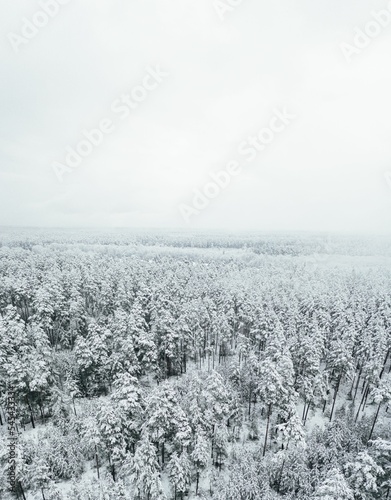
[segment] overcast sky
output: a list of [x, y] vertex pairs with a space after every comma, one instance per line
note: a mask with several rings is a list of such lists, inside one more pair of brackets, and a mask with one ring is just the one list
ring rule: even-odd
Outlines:
[[[234, 9], [218, 14], [215, 0], [72, 0], [24, 43], [19, 42], [27, 19], [45, 22], [39, 0], [2, 0], [0, 7], [0, 225], [75, 226], [185, 227], [280, 230], [366, 231], [389, 232], [391, 227], [391, 173], [387, 184], [386, 173], [391, 171], [391, 22], [362, 50], [355, 49], [349, 65], [340, 47], [343, 42], [352, 44], [356, 27], [363, 28], [372, 19], [371, 12], [387, 8], [387, 2], [375, 0], [245, 0]], [[179, 207], [192, 206], [195, 188], [202, 191], [212, 175], [236, 160], [242, 169], [224, 190], [186, 223]], [[83, 130], [97, 128], [104, 119], [110, 120], [111, 131], [74, 170], [57, 177], [52, 162], [64, 163], [68, 147], [75, 148], [83, 138]], [[296, 116], [252, 161], [237, 152], [239, 145], [268, 125], [277, 110]], [[159, 67], [164, 76], [126, 118], [118, 111], [119, 99], [142, 83], [150, 70]]]

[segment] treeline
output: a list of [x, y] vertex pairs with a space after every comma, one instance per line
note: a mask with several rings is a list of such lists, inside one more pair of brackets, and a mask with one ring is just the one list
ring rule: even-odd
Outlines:
[[145, 247], [188, 249], [206, 249], [247, 250], [259, 255], [284, 256], [311, 256], [315, 254], [363, 256], [391, 256], [391, 238], [387, 236], [370, 237], [366, 236], [346, 236], [338, 234], [310, 233], [265, 233], [244, 231], [239, 233], [235, 232], [186, 231], [158, 230], [153, 231], [122, 229], [64, 229], [8, 228], [2, 227], [0, 231], [0, 247], [22, 248], [28, 250], [44, 247], [53, 249], [82, 248], [93, 246], [112, 246], [127, 247], [138, 249]]

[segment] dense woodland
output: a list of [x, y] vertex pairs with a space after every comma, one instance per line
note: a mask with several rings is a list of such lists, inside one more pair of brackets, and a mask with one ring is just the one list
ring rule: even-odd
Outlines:
[[[85, 233], [30, 231], [17, 233], [6, 230], [0, 239], [0, 498], [56, 500], [144, 500], [179, 499], [250, 500], [295, 499], [352, 500], [391, 499], [391, 248], [389, 240], [295, 235], [221, 235]], [[17, 493], [8, 493], [7, 400], [10, 389], [16, 392], [18, 437], [17, 446]]]

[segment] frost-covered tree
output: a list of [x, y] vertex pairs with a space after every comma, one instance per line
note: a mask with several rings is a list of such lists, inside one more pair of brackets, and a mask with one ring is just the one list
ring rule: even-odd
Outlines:
[[383, 495], [386, 499], [390, 497], [391, 491], [391, 441], [378, 438], [370, 443], [372, 452], [376, 460], [376, 462], [383, 470], [383, 474], [381, 478], [381, 490]]
[[144, 423], [142, 427], [143, 431], [149, 435], [151, 440], [161, 446], [161, 452], [162, 464], [164, 464], [165, 458], [165, 443], [172, 435], [175, 427], [177, 407], [176, 395], [174, 389], [167, 384], [162, 384], [151, 393], [147, 399], [145, 412]]
[[44, 459], [37, 456], [34, 460], [28, 467], [26, 470], [29, 483], [34, 491], [39, 490], [42, 496], [42, 500], [46, 500], [45, 494], [45, 490], [47, 486], [50, 482], [52, 477], [49, 466]]
[[138, 444], [134, 456], [128, 454], [120, 474], [129, 482], [133, 492], [136, 494], [136, 498], [147, 499], [153, 492], [156, 498], [159, 493], [162, 489], [160, 481], [160, 467], [157, 457], [156, 448], [150, 440], [147, 434], [144, 434]]
[[372, 436], [379, 414], [382, 404], [387, 403], [391, 401], [391, 376], [389, 373], [386, 378], [380, 381], [379, 385], [373, 392], [373, 398], [374, 402], [378, 404], [375, 414], [371, 428], [368, 440], [371, 440]]
[[354, 500], [353, 492], [345, 478], [343, 474], [337, 469], [332, 469], [327, 472], [327, 474], [321, 485], [317, 489], [313, 499], [329, 500]]
[[108, 402], [102, 405], [96, 417], [96, 420], [99, 433], [101, 437], [101, 442], [108, 456], [113, 479], [116, 480], [116, 464], [121, 464], [125, 458], [127, 446], [127, 442], [130, 438], [129, 434], [130, 432], [127, 421], [126, 415], [122, 407], [113, 404], [113, 402]]
[[365, 451], [359, 453], [354, 461], [350, 462], [345, 465], [345, 473], [348, 481], [354, 492], [355, 498], [362, 500], [368, 500], [378, 491], [377, 480], [384, 472], [380, 466], [378, 466], [371, 456]]
[[179, 456], [175, 451], [172, 455], [168, 464], [168, 470], [170, 481], [174, 488], [174, 496], [175, 500], [176, 500], [177, 496], [179, 492], [181, 500], [186, 491], [190, 482], [191, 474], [191, 463], [188, 455], [186, 451], [183, 451]]
[[196, 494], [198, 494], [199, 482], [201, 473], [206, 467], [209, 461], [210, 447], [206, 437], [201, 428], [199, 428], [196, 434], [196, 441], [191, 457], [193, 461], [196, 468]]

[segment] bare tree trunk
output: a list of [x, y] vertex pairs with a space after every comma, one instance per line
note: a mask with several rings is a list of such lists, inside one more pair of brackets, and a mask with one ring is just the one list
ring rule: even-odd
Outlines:
[[355, 421], [356, 423], [360, 412], [361, 407], [364, 401], [365, 397], [367, 393], [368, 390], [369, 392], [369, 386], [365, 391], [361, 399], [361, 401], [359, 405], [355, 419]]
[[369, 441], [370, 441], [373, 433], [374, 429], [379, 413], [382, 402], [380, 402], [377, 409], [373, 422], [370, 433], [368, 440]]
[[111, 470], [112, 477], [114, 482], [116, 482], [116, 478], [115, 469], [114, 463], [112, 463], [110, 454], [109, 456], [109, 463]]
[[99, 463], [98, 456], [97, 447], [95, 444], [95, 455], [97, 470], [98, 479], [100, 479], [100, 474]]
[[387, 352], [384, 360], [382, 369], [380, 374], [379, 377], [381, 379], [385, 369], [387, 363], [388, 357], [390, 353], [390, 349], [389, 348]]
[[352, 398], [353, 391], [354, 385], [356, 378], [357, 375], [355, 374], [353, 378], [351, 387], [348, 394], [348, 397]]
[[310, 401], [307, 406], [307, 408], [304, 420], [304, 425], [305, 425], [307, 420], [310, 407], [311, 403], [311, 401]]
[[22, 494], [23, 500], [27, 500], [26, 499], [23, 487], [22, 486], [21, 481], [18, 482], [21, 494]]
[[26, 400], [29, 408], [30, 413], [30, 417], [33, 429], [35, 429], [35, 424], [33, 414], [32, 408], [30, 402], [28, 398], [28, 396], [26, 396]]
[[362, 367], [360, 367], [360, 369], [357, 380], [355, 388], [355, 394], [354, 392], [353, 402], [355, 402], [356, 397], [357, 393], [360, 380], [362, 371]]
[[270, 422], [271, 408], [271, 404], [269, 404], [268, 409], [267, 420], [267, 424], [266, 428], [264, 445], [263, 452], [263, 456], [265, 456], [267, 445], [267, 440], [269, 429]]
[[44, 413], [42, 403], [40, 400], [39, 407], [41, 416], [41, 420], [43, 424], [45, 420], [44, 417]]
[[333, 416], [336, 400], [342, 377], [342, 374], [340, 374], [338, 379], [337, 386], [336, 386], [334, 395], [332, 407], [330, 416], [329, 421], [331, 422]]
[[363, 403], [362, 411], [364, 411], [366, 406], [369, 393], [369, 383], [368, 386], [365, 396], [364, 405]]

